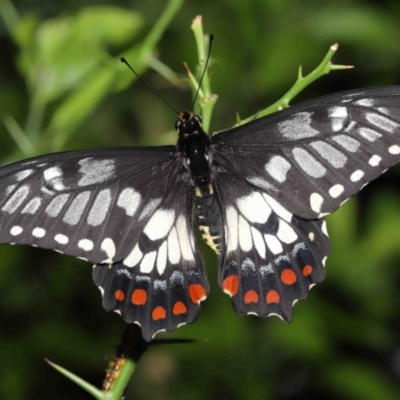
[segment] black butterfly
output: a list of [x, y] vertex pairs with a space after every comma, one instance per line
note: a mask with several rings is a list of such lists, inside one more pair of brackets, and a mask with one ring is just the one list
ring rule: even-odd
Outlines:
[[400, 87], [385, 87], [345, 92], [315, 99], [233, 129], [207, 136], [201, 127], [201, 119], [190, 112], [181, 113], [177, 122], [178, 141], [176, 146], [83, 150], [46, 155], [0, 168], [0, 242], [34, 245], [86, 259], [94, 264], [93, 278], [103, 294], [103, 304], [106, 309], [118, 312], [126, 322], [140, 324], [145, 340], [150, 340], [160, 330], [173, 330], [183, 324], [193, 322], [199, 314], [200, 304], [208, 295], [209, 287], [194, 233], [195, 215], [204, 240], [220, 256], [219, 285], [230, 296], [237, 314], [254, 314], [262, 317], [276, 315], [287, 321], [291, 321], [293, 303], [306, 297], [310, 287], [324, 278], [324, 264], [330, 248], [324, 216], [332, 212], [369, 182], [400, 160]]

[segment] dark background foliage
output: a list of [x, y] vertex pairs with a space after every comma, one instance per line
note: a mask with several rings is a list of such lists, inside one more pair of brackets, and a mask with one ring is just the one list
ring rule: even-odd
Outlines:
[[[372, 1], [228, 0], [185, 1], [155, 45], [142, 45], [167, 4], [166, 0], [139, 1], [49, 0], [0, 0], [0, 160], [4, 163], [48, 152], [82, 148], [127, 145], [154, 145], [174, 143], [174, 115], [118, 61], [124, 54], [160, 94], [179, 110], [190, 108], [191, 94], [187, 87], [175, 85], [147, 66], [157, 67], [157, 59], [184, 78], [183, 60], [195, 68], [197, 56], [190, 25], [196, 15], [202, 14], [206, 32], [214, 33], [212, 85], [219, 98], [212, 121], [212, 132], [234, 125], [236, 111], [245, 118], [280, 98], [296, 79], [298, 64], [307, 73], [319, 63], [331, 44], [339, 42], [340, 48], [333, 61], [338, 64], [354, 64], [355, 70], [332, 72], [302, 92], [294, 102], [341, 90], [371, 86], [400, 84], [400, 2], [390, 0]], [[400, 399], [400, 393], [400, 171], [398, 167], [389, 171], [327, 220], [332, 243], [325, 281], [312, 290], [307, 301], [295, 305], [293, 322], [288, 325], [276, 318], [236, 317], [225, 294], [216, 285], [216, 257], [207, 249], [203, 248], [212, 288], [198, 321], [165, 336], [205, 338], [205, 343], [153, 347], [141, 359], [127, 392], [126, 399]], [[55, 253], [17, 246], [0, 246], [0, 399], [85, 399], [89, 397], [45, 364], [45, 356], [100, 386], [108, 359], [112, 356], [124, 327], [121, 317], [102, 310], [100, 293], [91, 280], [91, 267], [85, 262]]]

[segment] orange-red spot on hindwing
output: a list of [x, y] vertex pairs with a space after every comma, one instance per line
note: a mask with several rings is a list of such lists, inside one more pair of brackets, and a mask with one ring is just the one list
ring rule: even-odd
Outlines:
[[154, 320], [165, 319], [166, 317], [166, 311], [163, 307], [159, 306], [158, 306], [153, 310], [152, 315], [152, 319]]
[[303, 268], [302, 272], [305, 277], [309, 276], [310, 275], [311, 275], [313, 269], [311, 265], [305, 265]]
[[187, 312], [187, 308], [185, 304], [183, 302], [179, 301], [177, 301], [174, 305], [173, 309], [173, 313], [174, 315], [185, 314]]
[[266, 296], [266, 303], [268, 304], [275, 303], [279, 303], [280, 301], [280, 296], [278, 292], [274, 290], [269, 290]]
[[257, 293], [253, 290], [248, 290], [250, 291], [247, 291], [244, 297], [244, 300], [245, 304], [253, 303], [257, 303], [259, 301], [259, 297]]
[[197, 304], [206, 298], [206, 293], [205, 289], [202, 285], [198, 284], [192, 284], [190, 285], [189, 286], [189, 292], [190, 298], [192, 302]]
[[281, 279], [283, 283], [287, 285], [291, 285], [295, 283], [298, 280], [294, 271], [290, 269], [284, 269], [281, 274]]
[[123, 291], [121, 290], [116, 290], [114, 294], [116, 299], [121, 302], [122, 301], [124, 300], [125, 295]]
[[232, 275], [224, 279], [223, 284], [223, 288], [224, 292], [231, 296], [235, 296], [237, 294], [239, 285], [239, 280], [237, 275]]
[[143, 289], [137, 289], [132, 293], [131, 300], [134, 305], [143, 305], [146, 303], [147, 299], [147, 292]]

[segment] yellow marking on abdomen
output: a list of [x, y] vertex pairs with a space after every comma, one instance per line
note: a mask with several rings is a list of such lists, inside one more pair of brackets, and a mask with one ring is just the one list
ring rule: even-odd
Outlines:
[[220, 253], [220, 249], [219, 251], [218, 246], [220, 246], [220, 243], [216, 243], [215, 240], [220, 238], [220, 236], [211, 236], [209, 227], [208, 226], [200, 225], [199, 228], [202, 234], [203, 239], [209, 247], [213, 249], [216, 253], [218, 256]]

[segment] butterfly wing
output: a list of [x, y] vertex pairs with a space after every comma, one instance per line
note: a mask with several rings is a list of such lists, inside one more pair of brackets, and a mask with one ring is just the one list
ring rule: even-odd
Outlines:
[[400, 161], [400, 87], [388, 87], [347, 92], [332, 95], [306, 102], [231, 130], [215, 134], [212, 138], [212, 155], [218, 172], [215, 179], [216, 189], [224, 222], [225, 246], [221, 259], [219, 285], [231, 296], [235, 309], [239, 314], [252, 313], [262, 316], [276, 314], [287, 321], [291, 319], [292, 304], [299, 299], [305, 299], [310, 286], [324, 279], [324, 261], [329, 252], [329, 241], [323, 216], [334, 211], [345, 201], [360, 190], [367, 183], [377, 177], [389, 167]]
[[219, 285], [231, 297], [235, 310], [239, 315], [254, 314], [263, 317], [276, 314], [286, 321], [290, 321], [292, 317], [292, 305], [298, 300], [305, 299], [311, 286], [323, 279], [325, 275], [324, 263], [330, 249], [325, 220], [307, 220], [296, 217], [265, 192], [254, 188], [226, 172], [220, 172], [215, 181], [218, 203], [223, 204], [222, 213], [223, 224], [225, 231], [225, 244], [219, 274]]
[[394, 86], [345, 92], [312, 100], [228, 131], [215, 134], [212, 139], [216, 160], [221, 167], [237, 175], [239, 179], [244, 179], [251, 185], [265, 191], [296, 216], [308, 219], [314, 219], [333, 212], [346, 200], [359, 191], [367, 183], [376, 178], [387, 169], [400, 161], [400, 87]]
[[[197, 315], [200, 301], [206, 297], [208, 286], [193, 234], [190, 185], [188, 176], [173, 146], [166, 147], [105, 149], [76, 151], [47, 155], [0, 168], [0, 243], [26, 244], [59, 251], [66, 254], [85, 259], [95, 264], [94, 280], [104, 291], [104, 306], [110, 310], [119, 310], [124, 320], [142, 325], [144, 337], [149, 340], [158, 329], [175, 329], [178, 324], [193, 321]], [[162, 307], [166, 313], [163, 319]], [[175, 197], [179, 191], [179, 200]]]
[[193, 220], [192, 191], [185, 180], [171, 178], [171, 186], [170, 190], [140, 235], [131, 252], [123, 262], [109, 265], [103, 264], [94, 265], [93, 279], [103, 292], [103, 305], [108, 310], [114, 310], [121, 314], [124, 320], [129, 323], [136, 323], [141, 326], [143, 337], [149, 342], [157, 332], [165, 330], [170, 331], [184, 324], [193, 322], [198, 316], [200, 309], [200, 303], [208, 295], [209, 287], [194, 235]]

